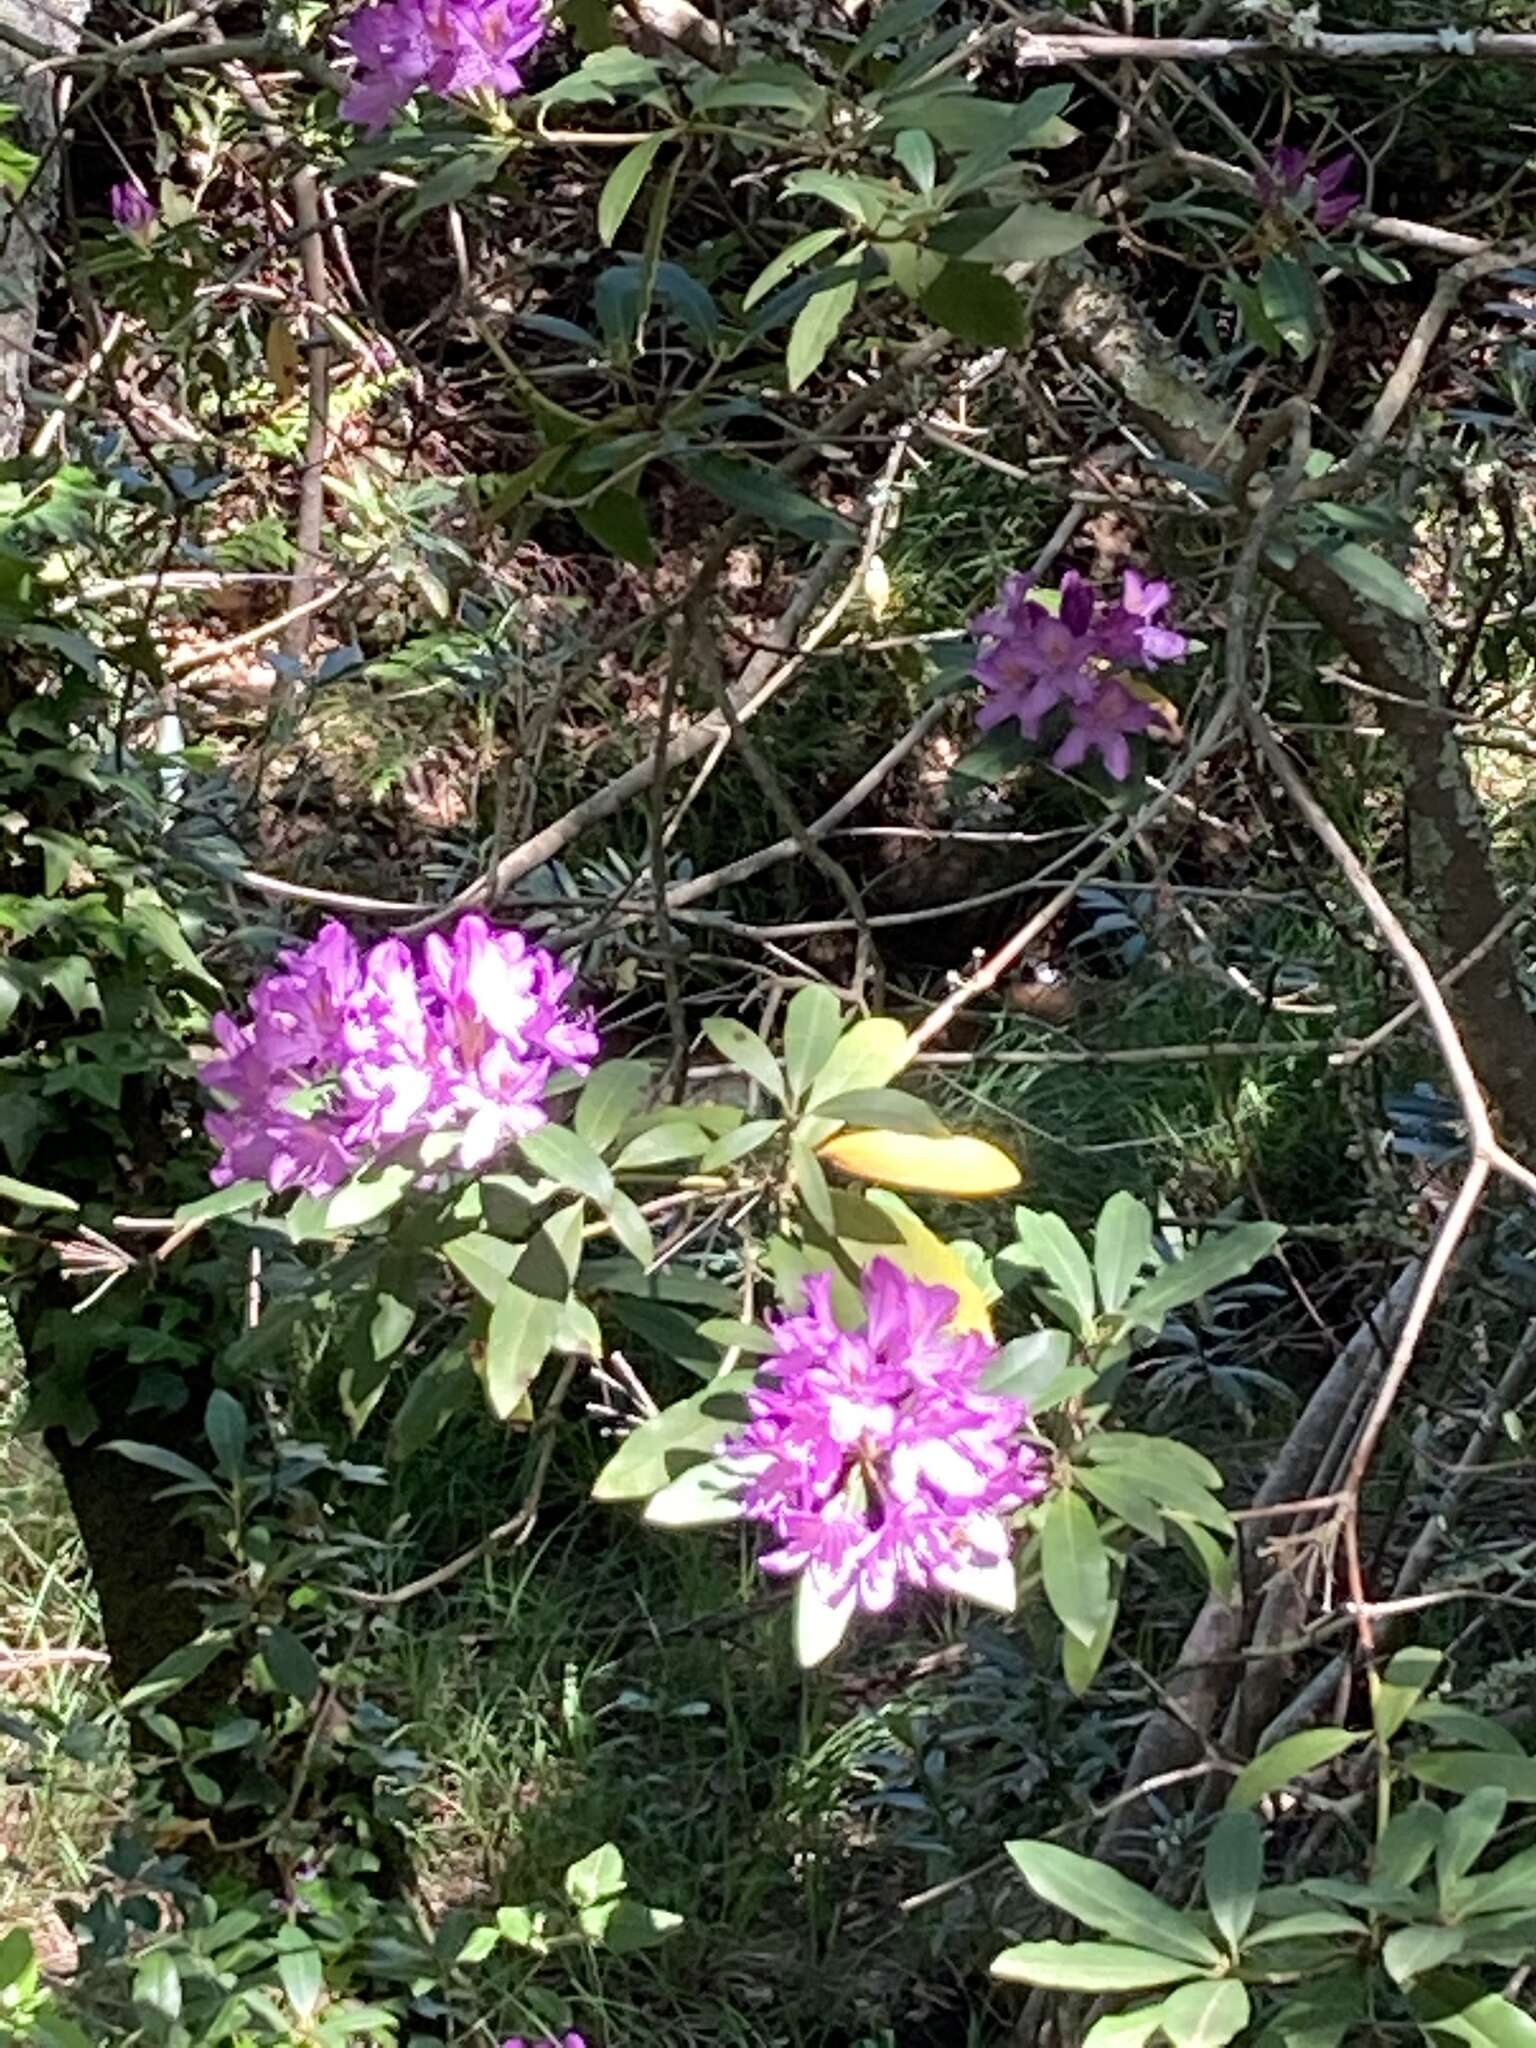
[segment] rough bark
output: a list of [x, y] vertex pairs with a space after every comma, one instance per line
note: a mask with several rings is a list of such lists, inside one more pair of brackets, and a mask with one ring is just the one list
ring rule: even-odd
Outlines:
[[[35, 61], [0, 41], [0, 102], [19, 109], [12, 133], [20, 144], [46, 159], [28, 189], [14, 202], [0, 185], [0, 460], [15, 455], [22, 441], [32, 348], [36, 339], [39, 295], [43, 283], [46, 237], [55, 212], [58, 190], [58, 162], [51, 149], [57, 130], [54, 75], [27, 75]], [[88, 0], [0, 0], [0, 28], [9, 28], [63, 55], [74, 51], [88, 8]]]

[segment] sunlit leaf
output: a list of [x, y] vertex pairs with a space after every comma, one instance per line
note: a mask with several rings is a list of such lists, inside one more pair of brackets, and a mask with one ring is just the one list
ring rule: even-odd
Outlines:
[[819, 1146], [819, 1157], [840, 1170], [861, 1179], [905, 1189], [961, 1197], [984, 1197], [1007, 1192], [1019, 1185], [1023, 1175], [1000, 1148], [981, 1138], [959, 1135], [940, 1138], [888, 1130], [846, 1131]]

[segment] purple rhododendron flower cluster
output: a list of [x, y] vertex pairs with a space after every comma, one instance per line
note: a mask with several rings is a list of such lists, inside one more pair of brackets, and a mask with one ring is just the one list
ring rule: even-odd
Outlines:
[[441, 1130], [458, 1134], [457, 1162], [466, 1169], [482, 1164], [512, 1140], [547, 1122], [544, 1097], [556, 1068], [586, 1072], [600, 1047], [589, 1017], [571, 1011], [564, 999], [573, 974], [514, 929], [493, 929], [478, 915], [466, 915], [448, 937], [430, 933], [418, 950], [393, 937], [362, 950], [344, 926], [330, 921], [310, 943], [280, 955], [280, 968], [255, 985], [244, 1025], [221, 1012], [212, 1021], [220, 1052], [202, 1068], [202, 1082], [228, 1106], [209, 1112], [205, 1125], [222, 1152], [211, 1176], [217, 1186], [248, 1178], [322, 1193], [338, 1186], [376, 1154]]
[[1167, 722], [1155, 704], [1139, 696], [1111, 671], [1120, 666], [1153, 671], [1162, 663], [1181, 660], [1189, 648], [1186, 638], [1160, 620], [1172, 601], [1170, 585], [1126, 570], [1120, 601], [1108, 605], [1082, 576], [1069, 569], [1060, 580], [1058, 607], [1053, 611], [1033, 595], [1035, 578], [1015, 573], [1005, 579], [996, 605], [973, 620], [971, 631], [984, 645], [971, 671], [987, 693], [977, 719], [983, 731], [1015, 718], [1028, 738], [1037, 739], [1045, 718], [1063, 706], [1070, 725], [1052, 757], [1056, 767], [1072, 768], [1097, 752], [1111, 777], [1123, 781], [1130, 772], [1129, 737]]
[[1273, 209], [1289, 203], [1302, 213], [1310, 213], [1318, 229], [1326, 234], [1340, 226], [1362, 204], [1364, 193], [1352, 183], [1358, 171], [1357, 159], [1346, 151], [1314, 172], [1311, 152], [1303, 147], [1281, 144], [1274, 147], [1256, 180], [1256, 193], [1263, 206]]
[[522, 90], [524, 79], [518, 63], [542, 38], [548, 23], [543, 0], [381, 0], [356, 12], [341, 34], [358, 62], [352, 84], [341, 105], [341, 114], [373, 131], [381, 130], [420, 86], [444, 97], [486, 87], [506, 97]]
[[109, 204], [112, 220], [118, 228], [141, 244], [147, 242], [158, 222], [159, 214], [157, 206], [137, 179], [128, 179], [110, 187]]
[[1023, 1436], [1030, 1417], [1022, 1399], [983, 1391], [980, 1379], [996, 1354], [986, 1337], [951, 1327], [958, 1302], [953, 1291], [920, 1283], [888, 1260], [874, 1259], [861, 1276], [866, 1325], [845, 1330], [833, 1315], [830, 1273], [806, 1278], [806, 1309], [769, 1322], [774, 1345], [747, 1397], [750, 1421], [721, 1445], [718, 1457], [742, 1476], [741, 1512], [771, 1526], [779, 1545], [760, 1560], [768, 1572], [805, 1575], [818, 1599], [829, 1606], [887, 1610], [902, 1587], [964, 1589], [967, 1574], [1008, 1563], [1011, 1553], [1010, 1516], [1045, 1492], [1048, 1474], [1040, 1451]]

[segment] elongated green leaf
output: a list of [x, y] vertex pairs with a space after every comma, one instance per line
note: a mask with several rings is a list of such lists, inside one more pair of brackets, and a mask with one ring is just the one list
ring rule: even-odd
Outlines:
[[0, 1173], [0, 1197], [24, 1206], [43, 1210], [71, 1212], [78, 1209], [79, 1203], [72, 1198]]
[[787, 1007], [783, 1034], [784, 1064], [793, 1099], [797, 1104], [830, 1058], [842, 1032], [842, 1007], [832, 990], [818, 984], [798, 989]]
[[1112, 1465], [1093, 1466], [1085, 1464], [1077, 1468], [1075, 1482], [1119, 1520], [1158, 1543], [1165, 1541], [1166, 1527], [1154, 1501], [1139, 1485], [1135, 1476], [1125, 1468]]
[[[243, 1180], [217, 1190], [195, 1201], [179, 1206], [173, 1214], [177, 1224], [210, 1221], [258, 1207], [268, 1196], [270, 1191], [264, 1182], [256, 1180]], [[0, 1178], [0, 1194], [5, 1191], [4, 1181]]]
[[[1450, 1912], [1463, 1888], [1463, 1882], [1502, 1826], [1507, 1808], [1507, 1796], [1501, 1788], [1489, 1786], [1470, 1793], [1446, 1816], [1436, 1851], [1437, 1886], [1442, 1912]], [[1536, 1886], [1536, 1858], [1529, 1873]]]
[[502, 1421], [512, 1416], [522, 1404], [552, 1346], [560, 1318], [560, 1302], [508, 1281], [495, 1298], [487, 1333], [484, 1363], [485, 1390], [493, 1413]]
[[842, 67], [846, 71], [851, 71], [886, 45], [902, 38], [937, 12], [944, 0], [889, 0], [889, 4], [876, 4], [867, 27], [844, 57]]
[[1359, 1733], [1341, 1728], [1305, 1730], [1281, 1741], [1252, 1760], [1237, 1777], [1226, 1800], [1227, 1811], [1247, 1811], [1288, 1782], [1315, 1769], [1363, 1739]]
[[1400, 1985], [1407, 1985], [1415, 1978], [1437, 1968], [1463, 1950], [1468, 1942], [1465, 1929], [1429, 1924], [1400, 1927], [1388, 1936], [1382, 1950], [1382, 1960], [1390, 1976]]
[[1371, 1859], [1372, 1882], [1375, 1886], [1406, 1889], [1413, 1886], [1428, 1866], [1440, 1839], [1444, 1817], [1440, 1808], [1427, 1801], [1418, 1800], [1395, 1813], [1379, 1838]]
[[368, 1169], [337, 1190], [325, 1204], [324, 1223], [327, 1231], [342, 1232], [358, 1228], [384, 1214], [398, 1202], [415, 1180], [415, 1169], [402, 1165], [388, 1165]]
[[1163, 2001], [1161, 2026], [1173, 2048], [1223, 2048], [1241, 2033], [1250, 2020], [1250, 2002], [1247, 1987], [1233, 1979], [1183, 1986]]
[[241, 1403], [225, 1389], [216, 1389], [209, 1397], [205, 1411], [204, 1430], [220, 1470], [226, 1478], [233, 1478], [243, 1470], [248, 1427], [246, 1415]]
[[786, 351], [786, 377], [790, 391], [798, 391], [817, 371], [854, 306], [859, 290], [858, 270], [838, 265], [827, 274], [830, 282], [815, 291], [794, 318]]
[[1110, 1563], [1095, 1518], [1080, 1496], [1069, 1490], [1056, 1494], [1039, 1513], [1042, 1579], [1049, 1603], [1064, 1627], [1084, 1644], [1093, 1643], [1110, 1598]]
[[1263, 1832], [1256, 1816], [1249, 1812], [1230, 1811], [1218, 1816], [1207, 1842], [1203, 1868], [1203, 1883], [1206, 1902], [1219, 1932], [1234, 1954], [1240, 1949], [1253, 1917], [1262, 1876], [1264, 1856]]
[[1043, 1273], [1078, 1335], [1086, 1334], [1095, 1319], [1096, 1299], [1093, 1274], [1086, 1254], [1067, 1224], [1055, 1212], [1035, 1211], [1022, 1206], [1014, 1210], [1015, 1242], [1001, 1251], [996, 1264], [1008, 1274]]
[[[1527, 1907], [1536, 1895], [1536, 1849], [1526, 1849], [1496, 1868], [1477, 1877], [1463, 1888], [1461, 1896], [1461, 1914], [1466, 1918]], [[1483, 1789], [1473, 1797], [1486, 1797], [1487, 1787]]]
[[851, 1126], [942, 1138], [948, 1134], [948, 1128], [933, 1109], [919, 1098], [894, 1088], [868, 1088], [851, 1090], [829, 1100], [818, 1100], [817, 1115], [838, 1119]]
[[738, 1501], [742, 1476], [713, 1459], [688, 1468], [651, 1497], [644, 1511], [644, 1520], [657, 1526], [679, 1528], [730, 1523], [741, 1516]]
[[321, 1674], [315, 1659], [302, 1640], [286, 1627], [274, 1626], [267, 1631], [261, 1642], [262, 1660], [273, 1683], [279, 1690], [307, 1703], [314, 1698], [320, 1688]]
[[1144, 2048], [1157, 2032], [1162, 2009], [1160, 2004], [1115, 2014], [1107, 2015], [1096, 2021], [1084, 2039], [1083, 2048]]
[[598, 201], [597, 220], [599, 238], [605, 247], [613, 243], [654, 162], [656, 155], [668, 137], [663, 134], [655, 134], [642, 139], [621, 157], [606, 180]]
[[1298, 358], [1305, 359], [1315, 352], [1327, 322], [1319, 288], [1310, 268], [1302, 261], [1280, 254], [1269, 255], [1261, 268], [1258, 287], [1259, 302], [1268, 321]]
[[982, 347], [1022, 348], [1028, 336], [1022, 301], [1014, 285], [983, 262], [951, 258], [922, 292], [920, 304], [929, 318], [958, 337]]
[[813, 231], [797, 239], [780, 252], [768, 263], [749, 288], [742, 301], [742, 312], [747, 312], [786, 279], [831, 246], [845, 239], [847, 230], [838, 226]]
[[895, 138], [892, 152], [918, 191], [928, 195], [933, 191], [937, 177], [937, 156], [932, 140], [925, 131], [917, 129], [899, 131]]
[[1157, 1331], [1169, 1313], [1246, 1274], [1272, 1251], [1284, 1233], [1281, 1226], [1268, 1223], [1239, 1224], [1222, 1233], [1209, 1235], [1192, 1251], [1164, 1266], [1121, 1310], [1125, 1327]]
[[1009, 1395], [1029, 1402], [1032, 1412], [1041, 1412], [1048, 1391], [1067, 1369], [1071, 1353], [1071, 1337], [1063, 1330], [1039, 1330], [1007, 1343], [984, 1372], [981, 1383], [985, 1391]]
[[1443, 1652], [1430, 1648], [1410, 1647], [1395, 1653], [1374, 1687], [1372, 1709], [1374, 1727], [1380, 1742], [1389, 1742], [1405, 1722], [1443, 1661]]
[[1369, 1938], [1370, 1929], [1347, 1914], [1333, 1909], [1319, 1908], [1269, 1921], [1250, 1931], [1244, 1945], [1251, 1950], [1270, 1944], [1309, 1938], [1341, 1936], [1352, 1939]]
[[614, 1190], [612, 1174], [594, 1147], [573, 1129], [548, 1123], [518, 1140], [519, 1150], [536, 1170], [559, 1185], [585, 1197], [603, 1208], [610, 1200]]
[[113, 1439], [106, 1447], [131, 1461], [163, 1472], [196, 1490], [217, 1493], [221, 1490], [209, 1473], [178, 1454], [157, 1445]]
[[610, 488], [590, 503], [570, 506], [571, 512], [581, 526], [606, 549], [622, 560], [641, 568], [654, 567], [656, 558], [645, 510], [637, 493], [626, 489]]
[[909, 1047], [908, 1031], [897, 1021], [887, 1018], [862, 1019], [843, 1035], [809, 1083], [807, 1105], [819, 1113], [821, 1104], [853, 1090], [886, 1085], [906, 1063]]
[[1501, 1789], [1512, 1802], [1536, 1803], [1536, 1758], [1507, 1756], [1480, 1752], [1433, 1752], [1407, 1758], [1405, 1767], [1421, 1783], [1444, 1790], [1466, 1794], [1487, 1786]]
[[1202, 1967], [1215, 1968], [1221, 1960], [1218, 1951], [1196, 1922], [1103, 1863], [1052, 1844], [1018, 1840], [1007, 1845], [1008, 1853], [1036, 1895], [1088, 1926], [1136, 1948], [1151, 1949]]
[[626, 1121], [641, 1104], [655, 1075], [648, 1062], [626, 1059], [605, 1060], [593, 1069], [576, 1099], [573, 1121], [574, 1133], [600, 1154], [616, 1140]]
[[230, 1635], [227, 1630], [206, 1631], [193, 1642], [182, 1646], [168, 1654], [122, 1698], [120, 1705], [127, 1711], [164, 1702], [201, 1674], [229, 1648]]
[[1414, 1990], [1411, 2001], [1415, 2019], [1438, 2041], [1444, 2039], [1465, 2043], [1465, 2048], [1536, 2048], [1536, 2019], [1496, 1994], [1486, 1993], [1475, 1983], [1448, 1973], [1443, 1977], [1432, 1977]]
[[966, 251], [969, 260], [979, 263], [1005, 265], [1042, 262], [1077, 249], [1105, 225], [1087, 215], [1075, 214], [1031, 201], [1020, 204], [996, 227]]
[[1091, 1992], [1134, 1991], [1178, 1982], [1190, 1976], [1191, 1965], [1158, 1953], [1110, 1943], [1041, 1941], [1021, 1943], [1002, 1952], [990, 1964], [992, 1975], [1049, 1989]]
[[177, 1960], [168, 1949], [151, 1950], [139, 1963], [134, 1973], [131, 1996], [135, 2009], [154, 2026], [161, 2028], [172, 2025], [179, 2019], [182, 2008], [182, 1984]]
[[592, 1488], [593, 1499], [606, 1502], [647, 1499], [692, 1466], [707, 1461], [725, 1436], [745, 1422], [746, 1408], [742, 1396], [754, 1377], [751, 1370], [739, 1369], [714, 1380], [710, 1385], [636, 1427], [603, 1468]]
[[1421, 1700], [1409, 1711], [1408, 1722], [1429, 1729], [1432, 1736], [1451, 1744], [1486, 1750], [1492, 1753], [1520, 1757], [1525, 1753], [1517, 1737], [1494, 1718], [1435, 1699]]
[[1091, 1641], [1086, 1643], [1064, 1629], [1061, 1640], [1061, 1661], [1064, 1681], [1074, 1698], [1082, 1698], [1090, 1689], [1101, 1667], [1111, 1642], [1118, 1613], [1118, 1599], [1113, 1590], [1098, 1627]]
[[1115, 1312], [1124, 1305], [1143, 1269], [1153, 1261], [1153, 1219], [1146, 1205], [1122, 1189], [1109, 1197], [1099, 1214], [1094, 1233], [1094, 1270], [1100, 1301], [1106, 1312]]
[[752, 1119], [715, 1141], [701, 1157], [699, 1163], [701, 1172], [709, 1173], [716, 1172], [748, 1156], [772, 1140], [786, 1128], [781, 1119]]
[[1423, 596], [1396, 567], [1381, 555], [1354, 542], [1347, 542], [1327, 553], [1328, 563], [1364, 597], [1388, 612], [1416, 623], [1422, 623], [1428, 618], [1428, 607]]
[[855, 531], [848, 520], [791, 485], [765, 464], [713, 452], [679, 451], [673, 459], [684, 472], [734, 508], [755, 515], [769, 525], [809, 541], [821, 543], [851, 539]]
[[704, 1033], [723, 1056], [746, 1073], [779, 1102], [787, 1099], [787, 1085], [778, 1061], [760, 1035], [738, 1020], [724, 1017], [713, 1017], [705, 1020], [702, 1027]]

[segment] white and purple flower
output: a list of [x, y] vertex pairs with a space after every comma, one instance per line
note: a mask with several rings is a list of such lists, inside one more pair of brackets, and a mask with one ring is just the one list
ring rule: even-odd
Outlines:
[[830, 1273], [807, 1277], [805, 1310], [769, 1322], [774, 1347], [747, 1396], [749, 1421], [719, 1447], [718, 1459], [740, 1477], [739, 1510], [769, 1526], [778, 1542], [760, 1561], [772, 1573], [804, 1576], [817, 1600], [830, 1609], [885, 1611], [905, 1587], [972, 1591], [978, 1574], [1008, 1567], [1012, 1554], [1011, 1517], [1047, 1490], [1046, 1460], [1027, 1436], [1028, 1410], [1021, 1398], [983, 1391], [982, 1379], [996, 1352], [986, 1336], [953, 1328], [958, 1298], [946, 1288], [924, 1285], [887, 1260], [875, 1259], [861, 1275], [865, 1325], [846, 1330], [833, 1314]]
[[203, 1083], [225, 1105], [208, 1113], [205, 1126], [221, 1150], [212, 1175], [217, 1186], [248, 1178], [321, 1193], [339, 1186], [371, 1158], [433, 1132], [455, 1133], [459, 1166], [479, 1167], [516, 1138], [547, 1122], [544, 1098], [557, 1068], [585, 1073], [600, 1049], [591, 1021], [564, 1001], [573, 975], [516, 929], [494, 929], [476, 915], [462, 917], [450, 938], [431, 934], [418, 952], [393, 938], [362, 951], [345, 927], [330, 921], [311, 943], [282, 954], [280, 967], [252, 990], [249, 1022], [241, 1024], [222, 1012], [212, 1022], [220, 1052], [202, 1068]]

